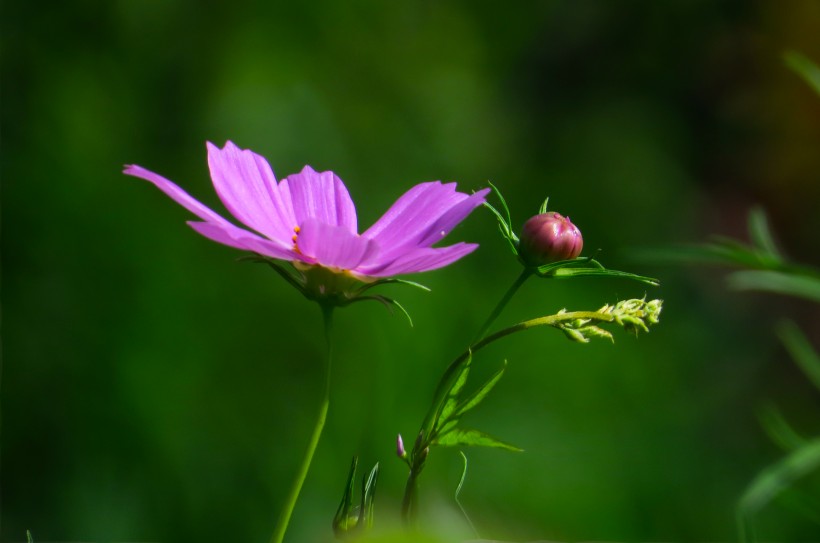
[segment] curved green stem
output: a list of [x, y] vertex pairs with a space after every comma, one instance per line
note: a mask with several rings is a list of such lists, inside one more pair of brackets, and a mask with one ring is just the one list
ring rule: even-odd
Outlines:
[[525, 267], [521, 273], [498, 303], [479, 330], [471, 343], [471, 345], [481, 340], [487, 332], [493, 323], [501, 313], [517, 291], [530, 276], [534, 273], [532, 269]]
[[579, 319], [597, 322], [612, 322], [616, 320], [612, 314], [596, 311], [576, 311], [574, 312], [564, 312], [548, 316], [527, 320], [501, 330], [478, 341], [457, 357], [446, 370], [437, 387], [432, 406], [422, 426], [422, 432], [420, 437], [417, 441], [411, 454], [410, 471], [406, 485], [402, 508], [402, 518], [406, 525], [411, 524], [417, 511], [417, 503], [418, 477], [424, 467], [429, 449], [435, 438], [433, 430], [434, 423], [443, 404], [443, 400], [465, 360], [481, 349], [496, 341], [514, 333], [541, 326], [551, 326], [558, 327], [562, 323]]
[[309, 441], [307, 450], [303, 459], [295, 480], [277, 521], [270, 543], [278, 543], [282, 542], [299, 495], [306, 478], [321, 436], [329, 408], [332, 349], [331, 339], [333, 306], [320, 304], [322, 310], [324, 325], [324, 331], [327, 349], [325, 372], [325, 382], [323, 398], [315, 425]]

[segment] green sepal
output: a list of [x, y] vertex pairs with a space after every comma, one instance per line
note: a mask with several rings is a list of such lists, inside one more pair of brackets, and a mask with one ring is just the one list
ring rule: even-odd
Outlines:
[[521, 452], [524, 450], [502, 441], [485, 433], [475, 430], [454, 429], [444, 434], [437, 436], [432, 443], [442, 446], [475, 446], [496, 448], [500, 448], [516, 452]]
[[569, 278], [583, 276], [596, 276], [615, 277], [633, 280], [654, 286], [658, 286], [659, 282], [657, 279], [626, 272], [606, 268], [598, 261], [590, 257], [578, 257], [580, 258], [555, 262], [538, 267], [536, 270], [538, 276], [544, 278]]
[[459, 417], [479, 404], [493, 388], [503, 376], [506, 370], [507, 365], [507, 361], [505, 360], [501, 369], [496, 372], [487, 382], [474, 392], [467, 398], [459, 403], [454, 412], [452, 417]]
[[243, 255], [235, 260], [239, 262], [252, 262], [265, 264], [269, 266], [292, 286], [298, 290], [302, 294], [306, 297], [310, 297], [305, 287], [303, 278], [297, 276], [295, 270], [291, 271], [292, 268], [287, 268], [280, 264], [278, 261], [255, 253], [247, 255]]
[[343, 496], [333, 520], [332, 525], [335, 534], [338, 539], [348, 536], [350, 531], [357, 526], [359, 518], [353, 510], [353, 490], [354, 480], [358, 462], [358, 457], [354, 456], [352, 460]]
[[353, 506], [353, 490], [355, 475], [357, 470], [358, 458], [354, 455], [350, 468], [342, 500], [334, 517], [332, 525], [336, 539], [350, 538], [355, 533], [371, 528], [374, 522], [375, 491], [379, 473], [379, 463], [375, 464], [368, 474], [362, 478], [362, 492], [359, 506]]
[[357, 302], [372, 300], [379, 302], [393, 315], [393, 308], [398, 309], [407, 319], [410, 326], [413, 327], [413, 322], [411, 317], [407, 311], [397, 300], [381, 295], [371, 295], [367, 296], [359, 296], [350, 300], [347, 305]]
[[484, 202], [484, 206], [494, 214], [498, 222], [498, 226], [503, 238], [507, 241], [514, 255], [518, 256], [518, 252], [519, 239], [513, 230], [511, 216], [509, 208], [503, 196], [496, 186], [488, 182], [494, 194], [498, 197], [503, 214], [488, 202]]
[[417, 288], [426, 292], [431, 292], [430, 288], [420, 283], [398, 278], [382, 278], [365, 284], [357, 290], [357, 294], [360, 294], [376, 286], [387, 284], [401, 284]]
[[540, 214], [544, 214], [548, 211], [547, 210], [549, 198], [548, 196], [543, 202], [539, 208], [539, 216]]
[[372, 528], [374, 521], [374, 514], [375, 494], [379, 471], [379, 463], [377, 462], [366, 477], [363, 479], [362, 494], [359, 523], [360, 529], [368, 529]]

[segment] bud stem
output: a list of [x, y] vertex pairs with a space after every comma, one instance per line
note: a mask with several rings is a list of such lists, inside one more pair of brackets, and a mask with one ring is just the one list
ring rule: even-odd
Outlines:
[[474, 345], [483, 338], [489, 329], [518, 290], [523, 284], [533, 273], [533, 269], [525, 267], [517, 278], [509, 288], [493, 310], [479, 330], [479, 331], [471, 342], [471, 345]]

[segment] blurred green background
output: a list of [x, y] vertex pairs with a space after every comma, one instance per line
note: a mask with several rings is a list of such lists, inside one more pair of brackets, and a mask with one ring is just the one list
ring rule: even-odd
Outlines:
[[[193, 217], [147, 183], [121, 175], [122, 164], [134, 162], [171, 178], [208, 205], [222, 211], [208, 177], [204, 142], [232, 140], [267, 157], [279, 178], [310, 165], [335, 171], [345, 180], [366, 228], [411, 184], [432, 179], [456, 180], [465, 192], [493, 182], [503, 190], [520, 225], [544, 199], [583, 229], [586, 251], [609, 266], [661, 277], [663, 285], [648, 294], [666, 299], [662, 324], [638, 340], [616, 332], [616, 344], [577, 345], [552, 330], [528, 331], [481, 353], [476, 366], [488, 373], [508, 358], [508, 376], [466, 422], [525, 448], [524, 453], [469, 449], [470, 466], [461, 499], [482, 537], [512, 540], [733, 540], [735, 502], [752, 476], [782, 455], [763, 432], [755, 411], [774, 401], [801, 432], [820, 434], [820, 399], [779, 345], [770, 328], [781, 316], [794, 316], [818, 345], [820, 321], [816, 305], [726, 291], [720, 270], [652, 265], [627, 258], [633, 248], [703, 240], [712, 231], [742, 237], [748, 206], [764, 204], [786, 251], [804, 263], [820, 265], [820, 98], [781, 61], [786, 48], [820, 61], [819, 2], [671, 1], [417, 2], [77, 1], [69, 2], [4, 2], [2, 9], [2, 529], [1, 541], [21, 541], [29, 528], [37, 541], [266, 541], [308, 437], [321, 392], [321, 313], [264, 266], [235, 262], [238, 252], [201, 238], [183, 223]], [[415, 328], [371, 303], [338, 312], [331, 416], [289, 532], [289, 541], [327, 541], [351, 455], [382, 464], [376, 519], [383, 527], [395, 521], [406, 470], [393, 456], [395, 434], [415, 435], [442, 370], [464, 346], [518, 271], [489, 213], [479, 209], [450, 238], [481, 242], [481, 250], [449, 268], [414, 277], [433, 290], [389, 289], [414, 316]], [[498, 324], [644, 295], [645, 287], [634, 282], [587, 280], [528, 283]], [[452, 497], [462, 469], [457, 451], [435, 451], [422, 478], [423, 525], [472, 536]], [[781, 499], [757, 518], [761, 539], [815, 540], [819, 527]], [[820, 476], [802, 482], [816, 497]]]

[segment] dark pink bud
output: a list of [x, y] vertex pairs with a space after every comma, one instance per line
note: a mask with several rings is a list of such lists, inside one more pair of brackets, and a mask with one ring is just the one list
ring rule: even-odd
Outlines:
[[407, 456], [403, 441], [401, 434], [398, 434], [397, 438], [396, 449], [397, 456], [402, 459], [406, 458]]
[[555, 212], [549, 212], [532, 217], [524, 224], [520, 238], [519, 254], [527, 266], [540, 266], [552, 262], [576, 258], [581, 252], [583, 245], [583, 239], [580, 231], [570, 220]]

